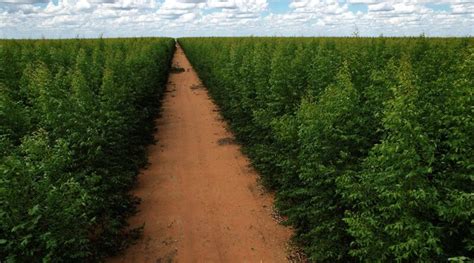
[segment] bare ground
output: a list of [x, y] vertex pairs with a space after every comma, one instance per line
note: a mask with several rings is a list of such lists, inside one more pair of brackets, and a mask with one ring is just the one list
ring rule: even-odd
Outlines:
[[234, 143], [233, 136], [227, 129], [217, 109], [179, 46], [173, 59], [173, 66], [185, 70], [173, 72], [170, 76], [164, 101], [162, 115], [157, 121], [158, 132], [154, 135], [158, 143], [150, 147], [149, 154], [150, 166], [139, 175], [139, 184], [133, 193], [143, 200], [139, 206], [140, 212], [130, 219], [131, 227], [145, 224], [143, 237], [123, 253], [106, 261], [114, 262], [287, 262], [287, 243], [292, 233], [290, 229], [280, 225], [272, 218], [273, 199], [271, 195], [263, 192], [257, 181], [257, 174], [250, 168], [248, 159], [241, 153], [238, 145]]

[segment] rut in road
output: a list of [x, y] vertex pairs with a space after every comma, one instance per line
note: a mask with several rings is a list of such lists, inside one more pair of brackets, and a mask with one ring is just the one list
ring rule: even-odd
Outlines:
[[139, 226], [145, 223], [143, 237], [135, 244], [119, 255], [107, 261], [110, 262], [273, 262], [286, 262], [286, 247], [292, 231], [280, 225], [272, 218], [272, 197], [262, 192], [257, 182], [257, 174], [250, 168], [248, 160], [241, 153], [238, 145], [232, 143], [232, 134], [228, 131], [217, 110], [179, 45], [173, 59], [173, 65], [184, 68], [184, 72], [171, 73], [163, 103], [162, 115], [157, 121], [156, 144], [149, 148], [149, 166], [139, 176], [139, 184], [133, 193], [142, 199], [138, 213], [130, 219], [131, 226]]

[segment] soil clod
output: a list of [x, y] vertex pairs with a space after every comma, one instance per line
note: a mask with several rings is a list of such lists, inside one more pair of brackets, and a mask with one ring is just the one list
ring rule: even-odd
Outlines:
[[220, 145], [229, 145], [236, 144], [235, 140], [234, 139], [230, 137], [225, 137], [227, 138], [222, 138], [217, 141], [217, 144]]

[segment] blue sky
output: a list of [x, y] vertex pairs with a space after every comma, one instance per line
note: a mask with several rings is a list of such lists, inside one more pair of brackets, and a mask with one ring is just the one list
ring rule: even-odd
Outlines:
[[250, 0], [0, 0], [0, 38], [34, 38], [96, 37], [102, 35], [106, 37], [147, 36], [238, 36], [253, 35], [276, 36], [345, 36], [357, 33], [362, 36], [410, 36], [424, 34], [428, 36], [474, 36], [474, 0]]
[[[269, 10], [272, 12], [276, 13], [280, 13], [289, 12], [290, 10], [289, 6], [290, 2], [291, 1], [269, 1]], [[425, 6], [430, 9], [434, 11], [438, 11], [440, 12], [444, 11], [448, 12], [451, 10], [450, 5], [451, 4], [445, 3], [439, 3], [434, 2], [430, 3], [426, 3]], [[368, 4], [361, 3], [351, 4], [349, 2], [348, 7], [349, 11], [356, 13], [360, 11], [360, 12], [367, 13], [368, 11]]]

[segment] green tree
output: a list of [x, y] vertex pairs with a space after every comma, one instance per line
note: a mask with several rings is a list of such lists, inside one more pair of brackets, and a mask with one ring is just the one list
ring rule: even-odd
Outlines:
[[288, 188], [287, 199], [293, 201], [284, 212], [289, 215], [289, 220], [297, 226], [297, 231], [304, 243], [308, 245], [307, 251], [310, 258], [316, 261], [347, 261], [348, 243], [350, 239], [345, 230], [345, 225], [342, 220], [345, 210], [349, 208], [348, 202], [342, 198], [336, 183], [337, 178], [352, 169], [355, 161], [353, 155], [359, 140], [357, 132], [358, 127], [357, 116], [359, 97], [351, 82], [348, 64], [344, 63], [336, 77], [336, 82], [328, 87], [315, 102], [310, 98], [303, 101], [298, 113], [298, 117], [301, 121], [299, 133], [299, 140], [301, 147], [299, 158], [300, 162], [300, 184], [293, 188]]
[[429, 179], [432, 170], [431, 166], [434, 160], [434, 148], [420, 122], [420, 111], [416, 103], [420, 96], [420, 91], [416, 83], [416, 79], [411, 70], [411, 64], [404, 58], [396, 75], [399, 83], [391, 88], [394, 96], [386, 105], [383, 122], [384, 127], [387, 131], [387, 137], [379, 144], [375, 146], [364, 164], [365, 168], [360, 175], [361, 182], [358, 191], [362, 191], [359, 195], [358, 209], [353, 212], [348, 212], [348, 217], [344, 219], [349, 226], [349, 231], [355, 239], [351, 254], [361, 259], [373, 261], [394, 259], [398, 261], [422, 259], [436, 259], [441, 252], [440, 243], [436, 226], [427, 218], [421, 215], [432, 213], [438, 197], [436, 190]]

